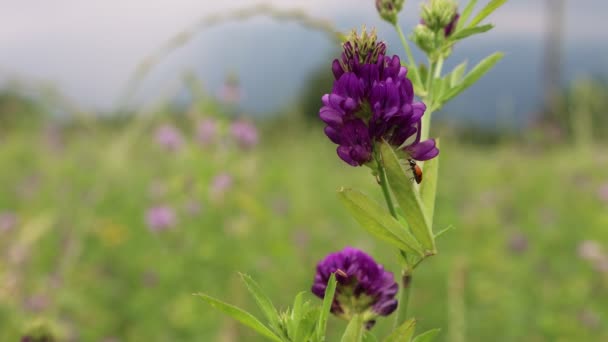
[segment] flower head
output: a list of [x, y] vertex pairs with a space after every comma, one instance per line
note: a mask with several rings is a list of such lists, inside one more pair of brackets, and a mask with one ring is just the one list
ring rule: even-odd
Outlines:
[[312, 291], [316, 296], [323, 298], [331, 274], [335, 274], [337, 282], [336, 292], [331, 309], [332, 313], [342, 318], [349, 319], [356, 314], [363, 314], [368, 325], [373, 325], [374, 319], [378, 316], [389, 316], [397, 307], [398, 301], [394, 298], [398, 290], [398, 285], [395, 281], [392, 273], [384, 270], [383, 266], [375, 262], [370, 256], [355, 248], [347, 247], [342, 251], [330, 254], [324, 259], [318, 263]]
[[258, 142], [258, 133], [256, 127], [251, 122], [244, 120], [238, 120], [233, 122], [230, 128], [231, 135], [240, 147], [244, 149], [248, 149], [254, 147]]
[[431, 29], [433, 32], [444, 31], [446, 37], [452, 34], [459, 18], [459, 14], [457, 12], [457, 4], [452, 0], [431, 0], [430, 2], [422, 5], [421, 23]]
[[155, 232], [162, 231], [174, 227], [176, 223], [176, 218], [175, 213], [171, 207], [165, 206], [158, 206], [150, 208], [146, 213], [145, 219], [149, 229]]
[[211, 145], [217, 138], [218, 130], [218, 126], [216, 121], [210, 118], [208, 118], [203, 120], [198, 124], [196, 132], [197, 139], [200, 144], [204, 146]]
[[375, 144], [383, 139], [407, 153], [410, 158], [421, 161], [431, 159], [439, 154], [433, 139], [421, 142], [421, 119], [427, 107], [421, 102], [414, 102], [414, 94], [412, 82], [407, 78], [407, 69], [402, 66], [398, 56], [386, 56], [386, 45], [382, 42], [377, 42], [375, 31], [368, 34], [364, 28], [362, 34], [358, 36], [355, 31], [344, 45], [341, 58], [334, 60], [332, 67], [335, 79], [332, 92], [322, 97], [323, 106], [319, 113], [320, 117], [326, 124], [325, 132], [332, 142], [338, 144], [337, 152], [340, 158], [352, 166], [360, 166], [372, 161]]
[[171, 151], [175, 151], [181, 147], [183, 140], [180, 132], [176, 128], [172, 126], [167, 124], [159, 127], [156, 132], [156, 139], [157, 143], [166, 149]]
[[14, 213], [8, 212], [0, 212], [0, 233], [12, 230], [17, 224], [18, 220], [16, 215]]

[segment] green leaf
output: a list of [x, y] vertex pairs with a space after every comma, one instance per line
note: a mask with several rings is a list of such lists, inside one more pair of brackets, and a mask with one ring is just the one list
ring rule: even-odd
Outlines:
[[464, 26], [466, 22], [469, 18], [477, 2], [477, 0], [470, 0], [467, 4], [467, 5], [463, 11], [458, 21], [457, 27], [457, 31]]
[[352, 189], [345, 189], [343, 188], [339, 190], [339, 194], [345, 205], [357, 222], [369, 233], [380, 240], [388, 243], [399, 249], [422, 256], [423, 252], [421, 247], [414, 236], [406, 229], [394, 218], [390, 214], [388, 210], [362, 193]]
[[363, 332], [364, 328], [363, 321], [363, 315], [359, 314], [355, 314], [350, 321], [341, 339], [341, 342], [361, 342], [363, 337]]
[[384, 167], [385, 167], [390, 187], [397, 201], [403, 212], [405, 218], [409, 225], [410, 229], [415, 237], [425, 249], [425, 255], [429, 255], [436, 254], [436, 251], [432, 231], [425, 213], [424, 205], [414, 184], [411, 180], [407, 172], [400, 163], [398, 158], [393, 149], [388, 143], [382, 142], [380, 148]]
[[370, 331], [365, 330], [364, 335], [362, 341], [365, 342], [378, 342], [378, 340], [376, 336]]
[[472, 19], [468, 26], [469, 27], [473, 27], [475, 26], [497, 9], [505, 3], [508, 1], [506, 0], [492, 0]]
[[411, 339], [415, 331], [416, 324], [416, 320], [413, 318], [407, 320], [394, 330], [390, 335], [385, 338], [383, 342], [410, 342]]
[[276, 309], [269, 298], [264, 294], [258, 284], [249, 276], [241, 273], [240, 276], [242, 280], [251, 294], [254, 298], [258, 306], [264, 314], [268, 320], [271, 326], [276, 332], [279, 328], [279, 317], [278, 313]]
[[419, 335], [414, 338], [413, 342], [432, 342], [442, 329], [433, 329], [428, 331], [427, 331]]
[[[430, 228], [433, 224], [434, 211], [438, 178], [439, 156], [434, 158], [425, 162], [423, 166], [423, 180], [420, 187], [420, 195], [425, 208]], [[440, 140], [436, 138], [436, 145], [438, 149], [440, 146]]]
[[221, 301], [202, 293], [194, 294], [199, 296], [213, 307], [222, 312], [230, 316], [241, 323], [249, 327], [263, 336], [273, 341], [281, 342], [283, 341], [255, 317], [249, 313], [237, 307]]
[[461, 84], [453, 88], [441, 99], [443, 103], [447, 102], [449, 100], [458, 95], [463, 91], [472, 85], [477, 81], [486, 73], [499, 61], [504, 57], [504, 53], [498, 52], [487, 57], [480, 62], [466, 75]]
[[320, 313], [316, 331], [316, 336], [318, 341], [323, 341], [326, 332], [327, 321], [329, 317], [331, 307], [335, 293], [337, 282], [334, 274], [331, 275], [326, 288], [321, 312]]
[[486, 32], [490, 30], [495, 26], [491, 24], [486, 24], [486, 25], [471, 27], [466, 28], [458, 31], [453, 34], [450, 38], [451, 40], [455, 41], [463, 39], [468, 37], [472, 35], [478, 34]]
[[301, 320], [305, 313], [305, 308], [306, 306], [304, 300], [304, 296], [306, 292], [302, 291], [295, 296], [293, 304], [289, 314], [289, 318], [286, 323], [289, 337], [297, 335], [298, 326]]
[[314, 308], [306, 310], [306, 311], [298, 322], [296, 331], [293, 338], [293, 342], [300, 342], [317, 341], [316, 339], [312, 338], [314, 331], [316, 325], [319, 317], [320, 312], [320, 308]]
[[460, 64], [454, 68], [450, 75], [450, 88], [452, 88], [460, 84], [466, 70], [467, 65], [467, 61], [464, 61], [464, 62]]

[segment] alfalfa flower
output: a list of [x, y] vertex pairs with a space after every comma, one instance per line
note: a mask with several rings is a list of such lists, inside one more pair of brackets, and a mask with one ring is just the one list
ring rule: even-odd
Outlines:
[[233, 138], [242, 149], [248, 149], [254, 147], [258, 142], [258, 133], [257, 129], [254, 124], [246, 120], [241, 119], [232, 123], [230, 127], [230, 132]]
[[181, 134], [175, 127], [171, 125], [166, 124], [159, 127], [156, 132], [156, 140], [159, 145], [164, 148], [170, 151], [175, 151], [179, 149], [183, 143], [183, 139]]
[[398, 303], [395, 297], [398, 291], [398, 285], [395, 281], [392, 273], [384, 270], [383, 266], [375, 262], [373, 258], [359, 250], [351, 247], [347, 247], [341, 251], [330, 254], [318, 263], [314, 280], [312, 291], [316, 296], [323, 298], [331, 274], [335, 274], [337, 282], [336, 293], [331, 308], [331, 312], [339, 317], [349, 320], [355, 315], [362, 315], [368, 327], [373, 325], [377, 316], [389, 316], [397, 307]]
[[152, 232], [157, 232], [169, 229], [174, 227], [176, 223], [176, 216], [174, 210], [170, 207], [161, 205], [159, 206], [152, 207], [145, 213], [145, 220], [148, 227]]
[[433, 158], [439, 153], [434, 140], [421, 141], [421, 119], [426, 109], [425, 103], [414, 101], [414, 92], [412, 83], [407, 77], [407, 69], [402, 66], [398, 56], [386, 56], [386, 45], [382, 42], [377, 42], [375, 31], [368, 34], [364, 28], [360, 36], [354, 30], [348, 41], [344, 43], [342, 57], [333, 61], [332, 68], [335, 78], [332, 92], [322, 97], [323, 106], [320, 110], [320, 118], [326, 123], [325, 132], [332, 142], [338, 144], [337, 153], [341, 159], [353, 166], [365, 165], [373, 160], [376, 143], [384, 139], [392, 145], [406, 153], [408, 158], [421, 161]]
[[218, 137], [218, 125], [217, 121], [211, 118], [206, 118], [198, 123], [196, 130], [196, 136], [198, 141], [201, 145], [206, 146], [210, 145], [216, 141]]

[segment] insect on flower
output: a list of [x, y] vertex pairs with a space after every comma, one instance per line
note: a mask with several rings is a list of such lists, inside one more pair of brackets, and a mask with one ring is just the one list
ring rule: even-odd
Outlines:
[[408, 160], [410, 167], [411, 172], [412, 170], [413, 178], [417, 184], [420, 184], [423, 178], [423, 175], [422, 170], [418, 164], [412, 159], [408, 159]]

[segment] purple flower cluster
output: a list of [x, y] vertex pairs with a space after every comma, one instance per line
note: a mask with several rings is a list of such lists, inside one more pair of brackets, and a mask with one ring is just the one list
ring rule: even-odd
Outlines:
[[383, 266], [375, 262], [370, 256], [359, 250], [351, 247], [347, 247], [342, 251], [330, 254], [324, 259], [318, 263], [312, 291], [316, 296], [323, 298], [331, 274], [336, 274], [337, 283], [336, 292], [331, 309], [331, 313], [349, 320], [355, 314], [366, 313], [370, 324], [375, 316], [389, 316], [397, 307], [398, 303], [395, 297], [398, 290], [398, 285], [395, 281], [392, 273], [384, 270]]
[[362, 37], [355, 37], [344, 43], [342, 57], [333, 61], [332, 68], [335, 79], [332, 92], [322, 97], [323, 106], [320, 110], [320, 118], [326, 123], [325, 134], [338, 145], [337, 152], [340, 158], [352, 166], [360, 166], [372, 161], [375, 143], [383, 139], [406, 152], [410, 158], [421, 161], [430, 159], [438, 155], [439, 151], [432, 139], [421, 142], [421, 119], [426, 109], [425, 103], [414, 101], [414, 92], [412, 83], [407, 77], [407, 69], [402, 66], [398, 56], [386, 56], [386, 44], [377, 41], [374, 33], [367, 35], [364, 30]]
[[182, 146], [183, 140], [182, 136], [179, 130], [173, 126], [168, 124], [159, 127], [156, 132], [156, 140], [160, 146], [170, 151], [176, 151]]

